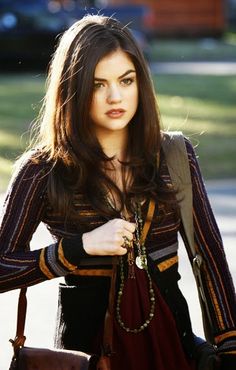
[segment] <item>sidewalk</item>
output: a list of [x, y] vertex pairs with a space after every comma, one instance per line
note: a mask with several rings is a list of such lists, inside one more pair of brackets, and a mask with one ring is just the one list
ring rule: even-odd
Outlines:
[[236, 62], [158, 62], [154, 63], [150, 63], [150, 68], [153, 74], [180, 74], [187, 75], [185, 74], [208, 75], [236, 75]]
[[[30, 288], [28, 292], [28, 312], [26, 328], [27, 345], [44, 346], [53, 346], [53, 336], [57, 302], [57, 284], [63, 279], [55, 279]], [[206, 184], [211, 203], [224, 241], [225, 249], [233, 279], [236, 287], [236, 186], [236, 179], [234, 180], [210, 181]], [[7, 341], [15, 336], [15, 328], [16, 308], [18, 295], [18, 291], [4, 293], [0, 295], [0, 305], [1, 309], [0, 322], [0, 370], [8, 370], [11, 355], [11, 344]], [[201, 320], [201, 316], [194, 279], [190, 267], [184, 247], [180, 244], [180, 271], [182, 278], [180, 285], [189, 305], [194, 330], [196, 334], [203, 335]], [[44, 226], [40, 225], [32, 241], [32, 249], [36, 249], [42, 246], [49, 244], [51, 240], [48, 232]], [[3, 200], [3, 195], [0, 194], [0, 206]]]

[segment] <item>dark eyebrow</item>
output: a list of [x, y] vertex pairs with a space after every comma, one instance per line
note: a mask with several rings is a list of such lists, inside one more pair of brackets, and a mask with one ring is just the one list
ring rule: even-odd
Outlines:
[[[127, 71], [126, 72], [117, 78], [121, 79], [125, 77], [125, 76], [131, 73], [136, 73], [136, 71], [131, 69]], [[106, 79], [101, 78], [97, 77], [93, 78], [97, 81], [106, 81]]]

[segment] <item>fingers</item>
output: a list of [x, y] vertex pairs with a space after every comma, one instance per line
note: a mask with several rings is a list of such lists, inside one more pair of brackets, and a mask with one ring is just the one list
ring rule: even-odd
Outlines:
[[132, 236], [135, 230], [135, 224], [122, 219], [113, 219], [112, 221], [108, 221], [112, 223], [113, 223], [117, 233], [118, 233], [124, 236], [126, 235], [129, 239], [131, 239], [133, 238], [129, 236]]
[[135, 223], [132, 223], [125, 220], [121, 220], [124, 222], [124, 229], [133, 234], [135, 230], [135, 226], [136, 227]]
[[124, 238], [126, 238], [130, 241], [132, 241], [134, 237], [134, 234], [126, 230], [124, 230], [122, 234], [123, 241], [124, 243]]
[[117, 250], [116, 255], [121, 256], [121, 255], [125, 255], [127, 253], [127, 249], [123, 247], [119, 247]]
[[132, 240], [130, 237], [130, 239], [126, 236], [124, 236], [122, 237], [123, 241], [124, 242], [120, 245], [122, 246], [118, 248], [117, 254], [119, 255], [123, 255], [127, 253], [130, 249], [131, 248], [133, 248], [133, 234], [131, 234], [132, 236]]
[[[124, 248], [122, 249], [127, 249], [127, 245], [125, 245], [125, 241], [132, 241], [134, 238], [135, 224], [122, 219], [117, 219], [113, 220], [114, 224], [115, 224], [116, 232], [116, 236], [118, 244], [118, 246]], [[124, 254], [124, 251], [120, 250], [121, 253]]]
[[127, 238], [127, 242], [132, 242], [134, 238], [135, 224], [122, 219], [114, 219], [109, 221], [101, 226], [89, 232], [84, 234], [83, 239], [83, 246], [85, 250], [88, 254], [95, 255], [123, 255], [127, 253], [127, 246], [130, 245], [124, 243], [124, 238]]

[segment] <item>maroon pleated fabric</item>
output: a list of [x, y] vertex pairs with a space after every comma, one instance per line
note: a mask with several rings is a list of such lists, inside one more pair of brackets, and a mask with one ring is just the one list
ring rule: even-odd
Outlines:
[[[112, 357], [112, 370], [195, 370], [194, 364], [188, 362], [184, 353], [172, 314], [169, 308], [161, 296], [156, 285], [153, 284], [156, 298], [155, 311], [154, 317], [148, 327], [138, 334], [128, 333], [122, 329], [116, 319], [114, 319], [114, 335], [113, 340], [115, 353]], [[149, 287], [146, 271], [135, 268], [136, 275], [136, 279], [127, 279], [122, 297], [121, 308], [121, 317], [127, 327], [131, 328], [136, 328], [143, 324], [148, 316], [150, 308]]]

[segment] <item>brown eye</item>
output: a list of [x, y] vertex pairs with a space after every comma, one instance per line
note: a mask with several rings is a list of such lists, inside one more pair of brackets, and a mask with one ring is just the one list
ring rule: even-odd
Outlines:
[[96, 90], [101, 88], [104, 87], [104, 84], [100, 82], [96, 82], [98, 83], [94, 83], [94, 89]]
[[124, 79], [120, 82], [124, 85], [131, 85], [133, 83], [134, 79], [132, 78], [126, 78]]

